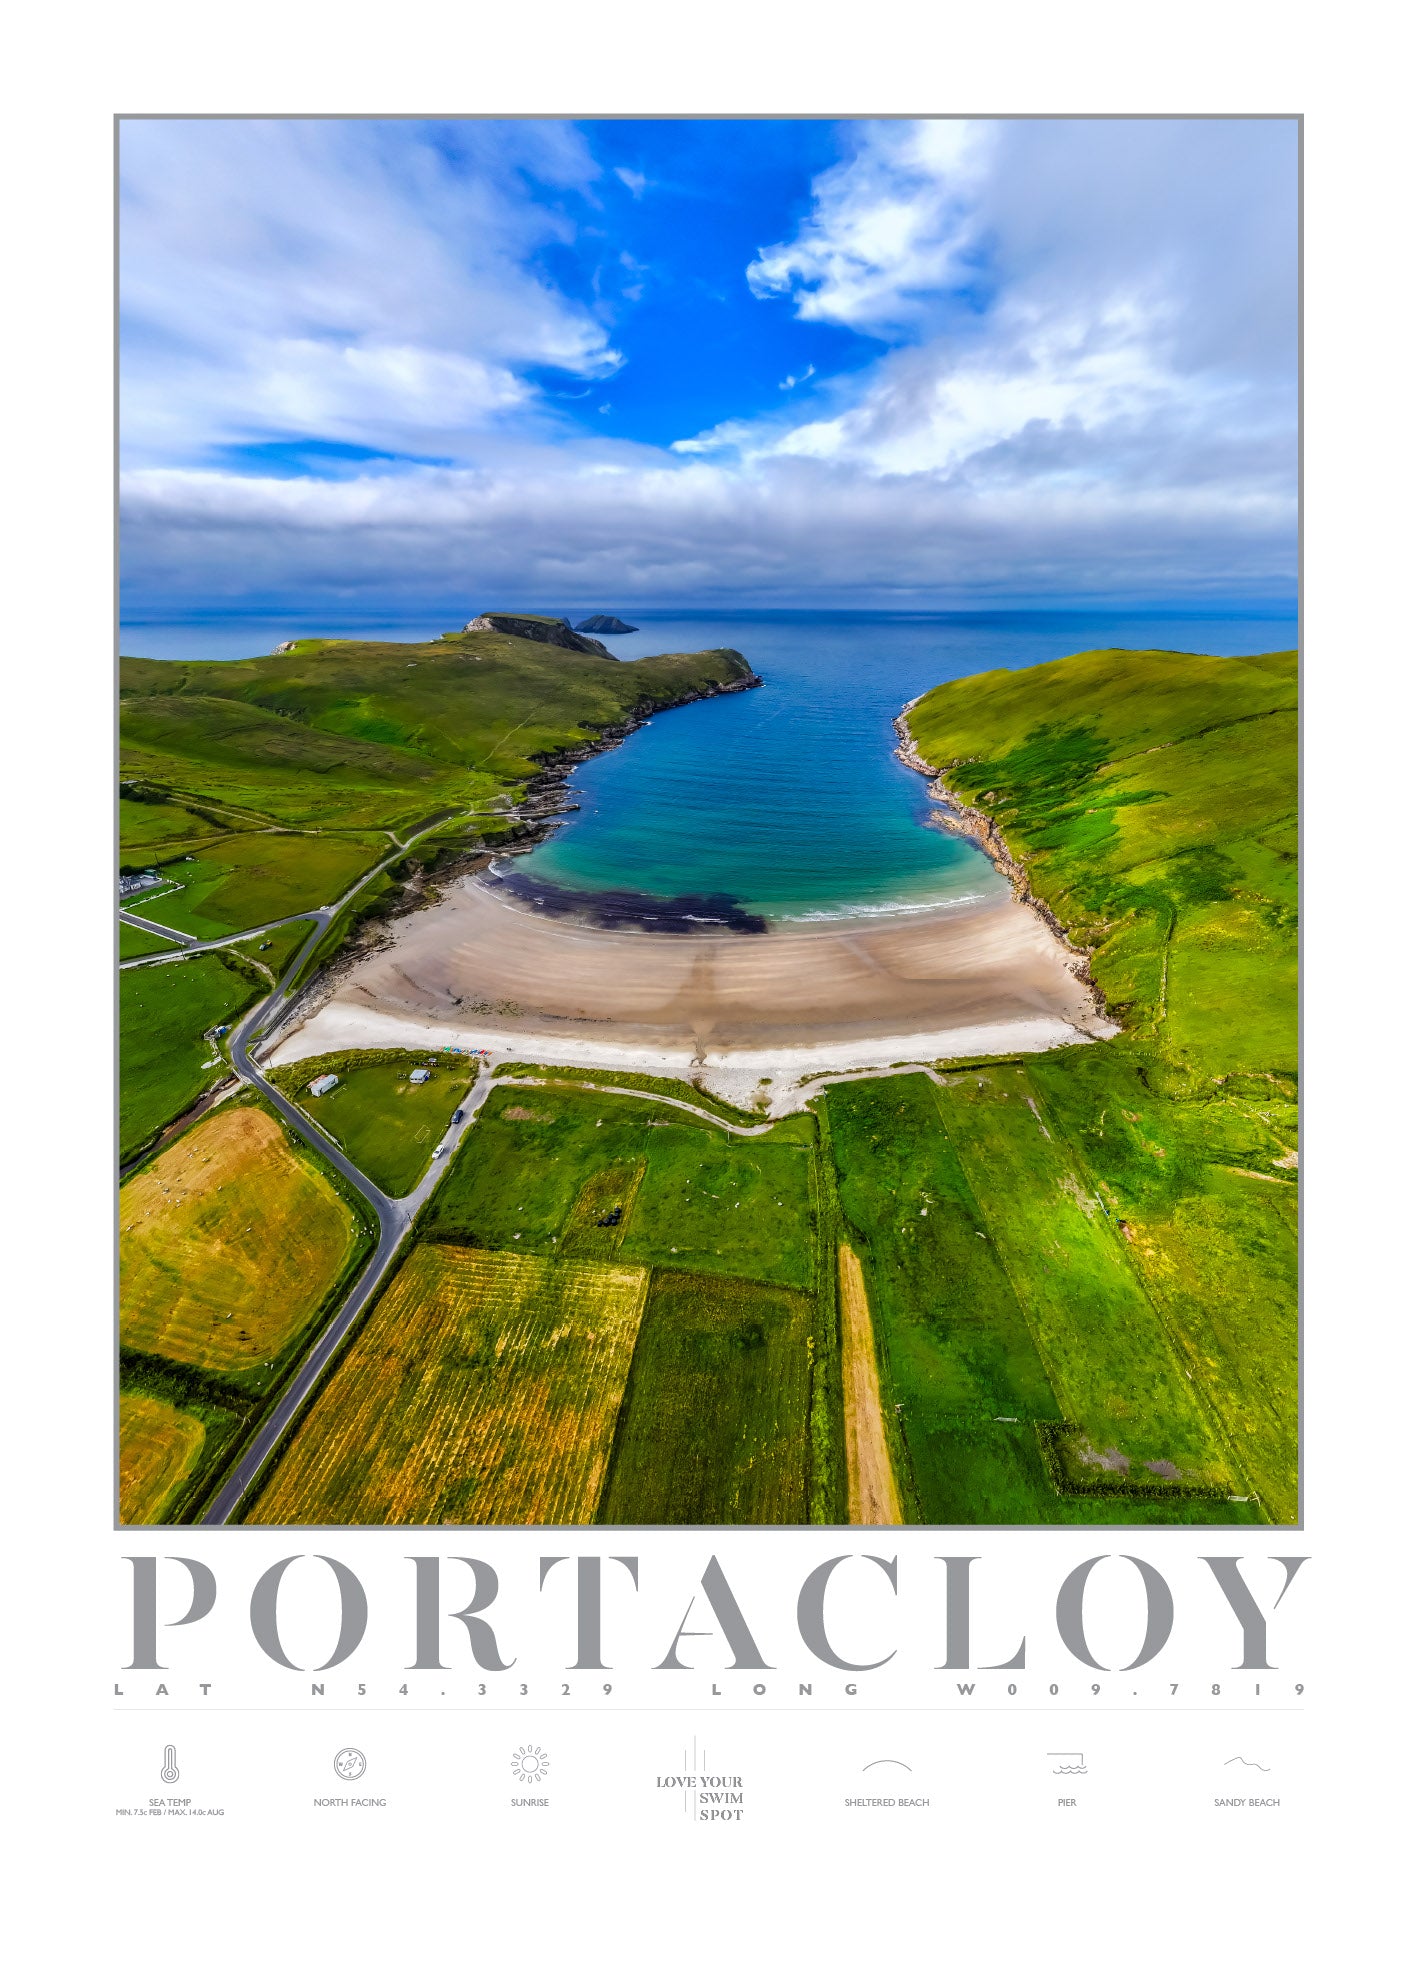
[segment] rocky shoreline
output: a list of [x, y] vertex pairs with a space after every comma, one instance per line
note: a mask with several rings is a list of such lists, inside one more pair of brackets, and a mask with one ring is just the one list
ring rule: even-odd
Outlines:
[[1014, 857], [995, 819], [974, 807], [945, 785], [941, 769], [921, 757], [907, 721], [909, 713], [922, 698], [916, 697], [892, 721], [899, 742], [895, 755], [904, 765], [930, 780], [929, 793], [946, 810], [936, 817], [947, 830], [972, 840], [1010, 883], [1016, 901], [1033, 911], [1053, 934], [1067, 953], [1069, 971], [1090, 993], [1098, 1017], [1108, 1018], [1105, 998], [1091, 973], [1092, 950], [1078, 946], [1049, 904], [1033, 893], [1026, 867]]
[[564, 746], [555, 751], [531, 755], [544, 768], [525, 782], [526, 797], [509, 817], [537, 828], [536, 832], [516, 838], [519, 853], [546, 836], [551, 819], [568, 812], [569, 775], [575, 767], [615, 748], [657, 714], [698, 702], [763, 686], [761, 677], [749, 667], [744, 656], [735, 650], [721, 650], [744, 667], [745, 674], [726, 683], [695, 690], [666, 701], [645, 700], [633, 706], [626, 720], [606, 726], [583, 744]]

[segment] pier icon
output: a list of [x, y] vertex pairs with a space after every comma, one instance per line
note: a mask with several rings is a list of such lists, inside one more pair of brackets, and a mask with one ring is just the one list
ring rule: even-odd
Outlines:
[[1048, 1756], [1057, 1760], [1053, 1774], [1058, 1775], [1078, 1775], [1087, 1774], [1087, 1766], [1082, 1752], [1049, 1752]]

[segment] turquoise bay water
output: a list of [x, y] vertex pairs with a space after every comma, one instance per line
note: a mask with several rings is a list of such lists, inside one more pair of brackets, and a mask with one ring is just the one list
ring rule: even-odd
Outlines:
[[[1024, 667], [1085, 649], [1110, 646], [1243, 654], [1294, 647], [1298, 636], [1294, 617], [1029, 611], [964, 614], [643, 613], [612, 603], [640, 631], [604, 642], [620, 658], [724, 646], [738, 649], [765, 680], [762, 688], [661, 713], [619, 747], [577, 769], [570, 796], [581, 808], [545, 842], [513, 865], [525, 882], [589, 897], [623, 889], [661, 898], [717, 895], [768, 919], [831, 920], [902, 912], [999, 893], [1006, 886], [978, 850], [929, 826], [926, 781], [895, 760], [892, 720], [906, 702], [938, 682], [991, 669]], [[123, 630], [123, 651], [175, 658], [227, 658], [268, 651], [278, 639], [300, 632], [413, 640], [427, 638], [449, 622], [314, 622], [225, 618], [196, 625], [136, 624]]]
[[604, 642], [620, 658], [724, 646], [737, 648], [764, 678], [763, 688], [664, 712], [614, 750], [577, 769], [570, 794], [582, 810], [516, 866], [526, 877], [576, 892], [631, 889], [662, 897], [718, 893], [771, 920], [825, 920], [886, 914], [1007, 893], [1007, 886], [977, 848], [928, 825], [927, 782], [895, 759], [892, 720], [905, 703], [940, 681], [1002, 667], [1017, 668], [1100, 646], [1175, 648], [1194, 652], [1245, 653], [1292, 647], [1298, 635], [1292, 619], [1052, 613], [881, 616], [810, 613], [676, 616], [622, 612], [640, 631]]

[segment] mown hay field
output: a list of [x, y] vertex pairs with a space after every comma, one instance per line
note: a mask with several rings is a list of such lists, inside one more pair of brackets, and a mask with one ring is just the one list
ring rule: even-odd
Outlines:
[[155, 1355], [213, 1373], [250, 1376], [278, 1363], [284, 1350], [312, 1320], [362, 1240], [354, 1213], [320, 1169], [291, 1143], [284, 1128], [260, 1107], [240, 1103], [200, 1121], [125, 1183], [120, 1192], [120, 1342], [125, 1350]]
[[796, 1292], [718, 1276], [656, 1270], [634, 1356], [600, 1520], [620, 1524], [799, 1524], [809, 1521], [809, 1417], [811, 1405], [812, 1311], [808, 1298]]
[[595, 1518], [650, 1276], [641, 1269], [426, 1244], [414, 1250], [318, 1396], [244, 1519], [250, 1523], [481, 1524], [589, 1523]]
[[192, 1474], [206, 1437], [202, 1420], [161, 1399], [125, 1390], [119, 1396], [119, 1515], [124, 1524], [159, 1523]]

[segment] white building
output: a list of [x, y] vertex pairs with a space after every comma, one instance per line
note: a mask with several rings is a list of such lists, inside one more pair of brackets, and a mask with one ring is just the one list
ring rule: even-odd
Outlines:
[[335, 1073], [328, 1073], [309, 1084], [309, 1093], [315, 1096], [322, 1096], [337, 1086], [339, 1078]]
[[166, 878], [152, 870], [136, 874], [119, 874], [119, 896], [120, 900], [139, 892], [160, 885]]
[[410, 1072], [409, 1081], [413, 1084], [420, 1084], [429, 1080], [432, 1072], [429, 1068], [416, 1068]]

